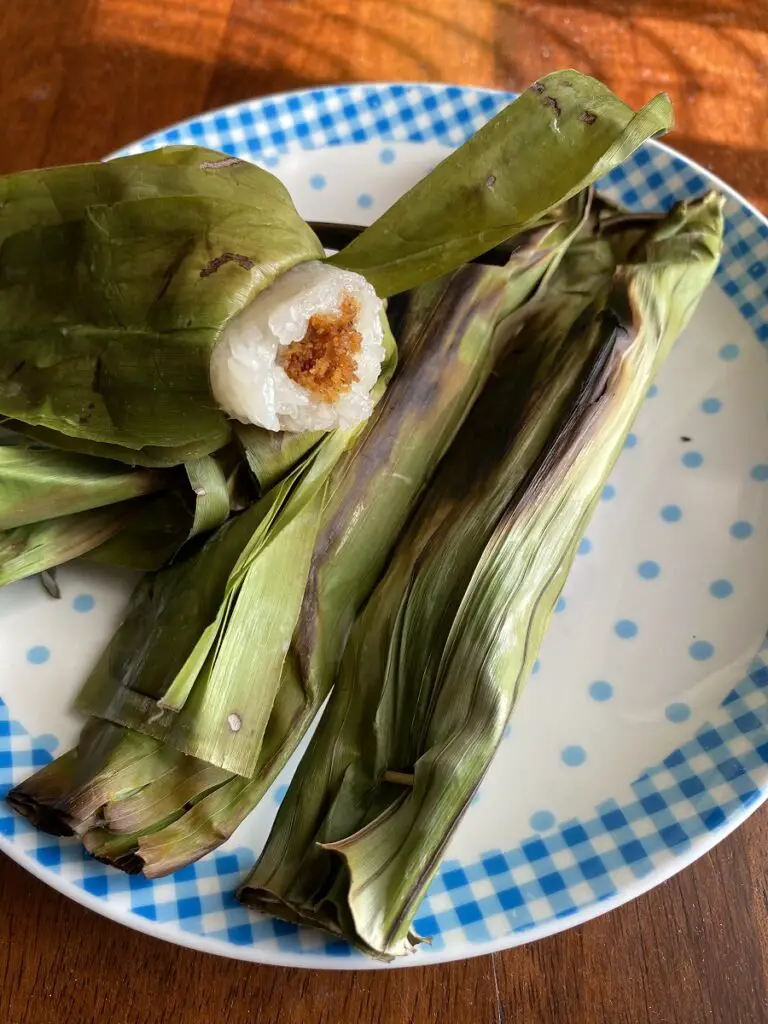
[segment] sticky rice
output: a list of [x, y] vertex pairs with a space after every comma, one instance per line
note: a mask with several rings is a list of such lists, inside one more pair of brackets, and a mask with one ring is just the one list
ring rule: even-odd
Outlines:
[[213, 351], [211, 361], [211, 383], [216, 402], [231, 418], [271, 430], [300, 432], [352, 427], [366, 419], [372, 411], [370, 392], [377, 379], [384, 356], [382, 317], [383, 304], [364, 277], [317, 261], [307, 261], [289, 270], [226, 325]]

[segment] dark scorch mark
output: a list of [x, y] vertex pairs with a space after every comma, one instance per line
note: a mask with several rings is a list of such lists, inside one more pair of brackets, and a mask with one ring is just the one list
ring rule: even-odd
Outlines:
[[544, 105], [551, 107], [555, 113], [555, 117], [560, 117], [562, 112], [559, 104], [555, 97], [548, 95], [543, 98]]
[[594, 124], [597, 119], [597, 115], [593, 112], [588, 110], [584, 110], [579, 116], [579, 120], [583, 122], [588, 125]]
[[534, 82], [530, 87], [531, 91], [539, 95], [545, 93], [545, 88], [542, 84], [538, 82]]
[[200, 270], [200, 278], [208, 277], [217, 272], [220, 267], [231, 262], [236, 262], [243, 270], [251, 270], [255, 265], [253, 260], [243, 255], [229, 252], [225, 252], [213, 259]]

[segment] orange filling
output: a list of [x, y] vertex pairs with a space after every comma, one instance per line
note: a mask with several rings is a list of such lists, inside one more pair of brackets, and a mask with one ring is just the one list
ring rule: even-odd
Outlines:
[[310, 316], [304, 338], [286, 347], [280, 363], [289, 378], [324, 402], [332, 402], [340, 395], [350, 390], [352, 384], [358, 380], [355, 356], [361, 349], [362, 337], [355, 324], [360, 308], [359, 303], [349, 295], [344, 294], [338, 313], [318, 313]]

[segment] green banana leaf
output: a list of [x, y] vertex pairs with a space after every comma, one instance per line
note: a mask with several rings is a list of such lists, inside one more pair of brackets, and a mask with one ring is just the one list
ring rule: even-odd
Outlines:
[[184, 464], [188, 486], [176, 486], [135, 504], [119, 533], [84, 556], [88, 561], [122, 567], [142, 572], [156, 572], [175, 559], [191, 539], [211, 532], [227, 521], [230, 515], [241, 511], [250, 504], [250, 495], [244, 491], [242, 465], [233, 464], [234, 449], [230, 448], [217, 453], [215, 457], [207, 456]]
[[185, 466], [186, 474], [168, 471], [130, 470], [109, 461], [50, 450], [37, 450], [18, 443], [0, 445], [0, 587], [78, 557], [142, 571], [157, 569], [173, 558], [188, 541], [221, 525], [242, 501], [233, 468], [234, 451], [195, 460]]
[[[51, 834], [68, 835], [88, 828], [109, 795], [128, 797], [133, 790], [139, 789], [154, 777], [168, 771], [180, 755], [149, 737], [133, 734], [130, 746], [122, 742], [127, 731], [110, 723], [91, 720], [83, 728], [78, 745], [36, 773], [36, 799], [29, 800], [20, 786], [9, 799], [16, 809], [35, 820], [38, 827]], [[66, 812], [57, 805], [65, 793], [70, 795]]]
[[216, 458], [204, 457], [186, 463], [184, 467], [192, 490], [196, 497], [193, 521], [188, 533], [188, 539], [212, 530], [228, 520], [230, 510], [230, 491], [224, 467]]
[[80, 437], [71, 437], [58, 431], [12, 419], [5, 419], [4, 423], [17, 434], [28, 440], [55, 450], [86, 455], [122, 463], [135, 468], [169, 469], [211, 453], [211, 442], [209, 438], [179, 446], [145, 446], [138, 450], [123, 447], [119, 444], [110, 444], [87, 440]]
[[131, 471], [122, 466], [85, 456], [72, 455], [60, 452], [35, 450], [21, 445], [2, 445], [0, 449], [0, 530], [6, 530], [51, 518], [69, 515], [153, 493], [171, 485], [175, 478], [169, 473], [143, 470]]
[[[81, 691], [77, 704], [82, 711], [138, 730], [241, 775], [250, 775], [256, 767], [260, 746], [301, 602], [329, 473], [363, 428], [330, 432], [302, 462], [263, 498], [214, 535], [197, 555], [144, 582], [134, 594], [128, 616]], [[374, 394], [379, 398], [395, 366], [395, 346], [390, 334], [386, 337], [388, 358]], [[273, 586], [268, 602], [266, 580]]]
[[[271, 174], [244, 161], [196, 148], [175, 147], [107, 162], [13, 174], [0, 179], [0, 229], [5, 271], [0, 286], [0, 413], [18, 429], [53, 446], [147, 466], [169, 466], [209, 454], [228, 442], [232, 426], [215, 404], [209, 382], [210, 353], [224, 325], [280, 274], [301, 261], [323, 257], [320, 243], [295, 210], [285, 189]], [[599, 82], [568, 70], [542, 79], [446, 160], [331, 262], [365, 273], [384, 296], [439, 277], [517, 233], [616, 165], [649, 137], [671, 127], [670, 103], [661, 95], [636, 115]]]
[[[372, 956], [387, 959], [409, 952], [420, 939], [412, 930], [413, 919], [448, 842], [483, 777], [526, 680], [583, 531], [649, 385], [712, 276], [719, 257], [723, 226], [721, 197], [713, 195], [675, 209], [616, 270], [606, 299], [599, 285], [594, 302], [577, 318], [562, 347], [551, 337], [542, 366], [535, 372], [530, 402], [518, 430], [504, 429], [505, 393], [515, 377], [501, 373], [477, 405], [466, 428], [433, 485], [416, 523], [353, 630], [327, 710], [284, 800], [263, 855], [239, 894], [246, 904], [291, 920], [318, 925], [345, 937]], [[486, 458], [496, 463], [488, 476], [471, 481]]]
[[[181, 867], [219, 845], [257, 804], [295, 748], [327, 696], [355, 613], [371, 590], [430, 473], [448, 446], [503, 351], [511, 345], [518, 321], [513, 314], [535, 290], [558, 260], [587, 213], [583, 197], [568, 212], [571, 218], [556, 229], [548, 227], [528, 238], [506, 268], [466, 267], [448, 279], [420, 289], [390, 313], [400, 342], [401, 367], [359, 446], [345, 456], [331, 479], [331, 496], [318, 540], [305, 598], [256, 773], [250, 780], [232, 778], [213, 789], [211, 775], [190, 764], [187, 770], [201, 788], [199, 802], [170, 827], [152, 829], [139, 841], [136, 862], [152, 877]], [[163, 779], [124, 805], [113, 805], [107, 812], [113, 832], [116, 815], [124, 827], [138, 828], [176, 806], [176, 815], [190, 798], [189, 784], [171, 792]], [[109, 840], [103, 834], [86, 836], [86, 847], [103, 855]]]
[[620, 101], [605, 85], [574, 70], [562, 70], [538, 80], [409, 191], [350, 244], [329, 259], [332, 264], [363, 274], [384, 297], [436, 278], [473, 259], [526, 228], [547, 211], [592, 184], [624, 160], [648, 139], [668, 131], [674, 123], [669, 97], [661, 93], [637, 113]]
[[98, 163], [0, 177], [0, 241], [3, 245], [3, 279], [0, 283], [0, 415], [44, 432], [49, 444], [60, 434], [87, 453], [112, 455], [127, 448], [129, 461], [142, 463], [142, 450], [148, 449], [150, 464], [162, 464], [164, 451], [176, 463], [217, 450], [228, 441], [231, 427], [212, 399], [209, 381], [210, 352], [223, 326], [281, 273], [303, 260], [323, 257], [321, 244], [296, 212], [283, 185], [269, 173], [253, 165], [202, 149], [171, 149]]
[[65, 562], [79, 557], [106, 542], [122, 530], [131, 517], [134, 500], [102, 508], [92, 509], [14, 528], [0, 533], [0, 587], [53, 568]]
[[[311, 552], [320, 519], [317, 502], [321, 501], [330, 463], [348, 438], [329, 434], [313, 460], [308, 461], [253, 506], [216, 532], [197, 555], [144, 581], [135, 592], [127, 618], [78, 696], [78, 709], [138, 729], [194, 755], [198, 743], [213, 745], [217, 725], [228, 731], [222, 760], [244, 770], [241, 759], [258, 750], [258, 725], [271, 708], [269, 674], [257, 668], [270, 649], [279, 663], [271, 672], [278, 677], [288, 640], [298, 613], [309, 559], [302, 575], [301, 550]], [[219, 658], [228, 631], [244, 640], [247, 629], [263, 630], [260, 643], [245, 645], [240, 656], [250, 660], [250, 667], [234, 679], [228, 671], [229, 662]], [[274, 605], [252, 608], [248, 602], [266, 572], [272, 577]], [[201, 709], [216, 695], [225, 703], [216, 707], [218, 714], [201, 721]], [[232, 714], [240, 720], [233, 728], [228, 725]], [[285, 561], [275, 565], [276, 550]], [[237, 700], [231, 686], [240, 688]]]
[[144, 573], [158, 571], [179, 556], [190, 537], [196, 503], [177, 488], [154, 495], [135, 503], [123, 523], [121, 530], [108, 540], [83, 555], [84, 560], [90, 563], [114, 566]]
[[[298, 744], [328, 694], [354, 614], [370, 592], [422, 490], [498, 360], [514, 340], [520, 310], [533, 304], [547, 277], [588, 214], [587, 196], [574, 200], [561, 214], [563, 221], [530, 232], [519, 244], [507, 268], [466, 267], [445, 280], [391, 303], [389, 311], [399, 342], [399, 367], [388, 390], [376, 408], [359, 443], [342, 458], [333, 471], [300, 616], [267, 728], [256, 773], [246, 780], [188, 757], [170, 773], [159, 766], [152, 781], [141, 787], [98, 764], [82, 775], [105, 796], [97, 826], [82, 821], [79, 789], [73, 788], [65, 760], [59, 773], [55, 761], [37, 786], [37, 774], [11, 794], [11, 803], [42, 827], [56, 818], [61, 828], [78, 828], [90, 852], [126, 870], [159, 876], [191, 862], [222, 843], [261, 799]], [[143, 750], [144, 739], [129, 731], [121, 735], [118, 744]], [[54, 791], [50, 777], [60, 780]]]
[[288, 433], [267, 431], [252, 425], [237, 424], [233, 428], [235, 441], [240, 448], [250, 470], [262, 494], [277, 484], [287, 472], [296, 467], [301, 461], [323, 437], [323, 432]]

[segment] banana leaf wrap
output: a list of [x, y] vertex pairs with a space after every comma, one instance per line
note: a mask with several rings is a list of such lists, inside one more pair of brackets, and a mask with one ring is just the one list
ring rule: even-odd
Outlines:
[[127, 617], [79, 694], [77, 705], [82, 710], [138, 729], [195, 756], [200, 756], [242, 775], [253, 770], [279, 678], [301, 603], [329, 473], [352, 438], [349, 431], [329, 434], [311, 457], [249, 509], [219, 529], [196, 556], [147, 578], [136, 590]]
[[0, 587], [55, 568], [63, 563], [82, 556], [108, 542], [128, 526], [134, 513], [132, 500], [107, 507], [92, 509], [13, 528], [0, 533]]
[[719, 257], [723, 226], [721, 196], [711, 195], [698, 202], [681, 205], [629, 249], [614, 273], [606, 296], [601, 284], [564, 339], [557, 329], [545, 342], [542, 364], [535, 368], [523, 418], [513, 427], [508, 416], [521, 375], [501, 373], [483, 395], [431, 487], [417, 519], [351, 633], [331, 700], [284, 800], [262, 857], [238, 894], [246, 904], [293, 921], [317, 925], [342, 936], [372, 956], [387, 960], [411, 951], [421, 938], [411, 929], [415, 914], [448, 842], [487, 769], [532, 666], [549, 617], [594, 506], [649, 385], [712, 276]]
[[[147, 466], [170, 466], [209, 454], [229, 442], [232, 426], [212, 398], [209, 375], [211, 352], [225, 325], [283, 272], [304, 261], [324, 256], [319, 240], [297, 213], [285, 188], [273, 175], [245, 161], [193, 147], [174, 147], [100, 163], [13, 174], [0, 179], [0, 243], [3, 249], [3, 273], [0, 277], [0, 415], [21, 431], [53, 446]], [[440, 277], [534, 224], [541, 216], [606, 173], [652, 135], [667, 131], [673, 122], [668, 99], [661, 95], [636, 114], [599, 81], [565, 70], [540, 80], [443, 162], [330, 262], [363, 273], [384, 297]]]
[[650, 138], [666, 132], [674, 125], [671, 104], [666, 94], [659, 94], [636, 114], [602, 83], [574, 70], [560, 70], [539, 79], [422, 179], [358, 237], [329, 260], [333, 264], [363, 274], [384, 297], [434, 279], [505, 241], [539, 220], [543, 214], [594, 183]]
[[188, 542], [205, 536], [227, 521], [229, 517], [243, 511], [254, 501], [257, 487], [233, 444], [211, 456], [191, 460], [183, 465], [185, 484], [167, 489], [132, 506], [131, 514], [118, 534], [85, 556], [88, 561], [122, 567], [142, 572], [156, 572], [171, 562], [194, 553], [194, 548]]
[[[138, 591], [130, 615], [80, 693], [78, 709], [158, 738], [193, 756], [248, 778], [255, 771], [268, 714], [280, 679], [280, 671], [299, 612], [319, 523], [317, 512], [324, 494], [312, 490], [312, 505], [284, 538], [278, 536], [281, 525], [292, 521], [291, 503], [303, 503], [307, 483], [300, 486], [302, 497], [288, 496], [296, 475], [311, 479], [315, 462], [322, 466], [323, 480], [358, 431], [327, 435], [298, 468], [241, 517], [247, 521], [231, 527], [236, 543], [226, 542], [233, 553], [255, 527], [258, 544], [249, 538], [234, 567], [216, 544], [188, 572], [204, 582], [193, 585], [188, 576], [172, 573], [160, 582], [153, 580]], [[499, 268], [460, 272], [480, 275], [494, 298], [488, 300], [505, 310], [507, 287], [512, 279], [512, 295], [530, 290], [526, 275], [519, 275], [517, 262], [506, 272]], [[579, 201], [575, 221], [543, 230], [546, 237], [556, 231], [564, 244], [584, 215]], [[532, 246], [538, 257], [530, 274], [541, 275], [540, 245]], [[471, 374], [482, 372], [484, 364], [468, 361]], [[199, 599], [207, 591], [217, 608]], [[175, 636], [172, 652], [165, 636]], [[223, 595], [219, 600], [221, 580], [226, 579]]]
[[321, 244], [296, 211], [284, 186], [272, 175], [254, 165], [195, 147], [169, 149], [100, 163], [21, 173], [0, 178], [0, 239], [4, 271], [0, 280], [0, 414], [45, 442], [65, 446], [138, 464], [172, 465], [213, 452], [228, 442], [231, 424], [213, 402], [209, 379], [210, 353], [224, 325], [283, 272], [302, 261], [323, 257]]
[[228, 519], [230, 512], [242, 507], [244, 469], [234, 449], [197, 459], [175, 470], [134, 470], [108, 460], [47, 449], [31, 448], [17, 438], [0, 447], [0, 587], [78, 557], [140, 570], [156, 569], [178, 554], [189, 539], [211, 531]]
[[31, 449], [21, 444], [0, 446], [0, 530], [6, 530], [51, 518], [73, 514], [149, 494], [169, 486], [173, 476], [167, 472], [128, 469], [122, 465], [84, 456], [75, 456], [60, 452]]
[[[296, 747], [329, 692], [353, 616], [371, 590], [421, 492], [516, 329], [521, 307], [526, 308], [586, 217], [589, 197], [581, 196], [562, 211], [563, 222], [529, 232], [505, 268], [468, 267], [397, 302], [389, 309], [398, 334], [400, 354], [397, 373], [358, 443], [334, 469], [298, 621], [254, 775], [246, 780], [188, 757], [176, 760], [171, 771], [166, 770], [167, 747], [156, 744], [158, 763], [152, 768], [145, 737], [104, 724], [106, 744], [114, 746], [113, 759], [98, 760], [86, 742], [19, 786], [10, 796], [13, 805], [43, 828], [80, 832], [92, 853], [124, 869], [159, 876], [197, 859], [223, 842], [258, 803]], [[142, 773], [139, 779], [131, 752], [135, 748]], [[73, 781], [71, 765], [79, 763], [77, 779]]]

